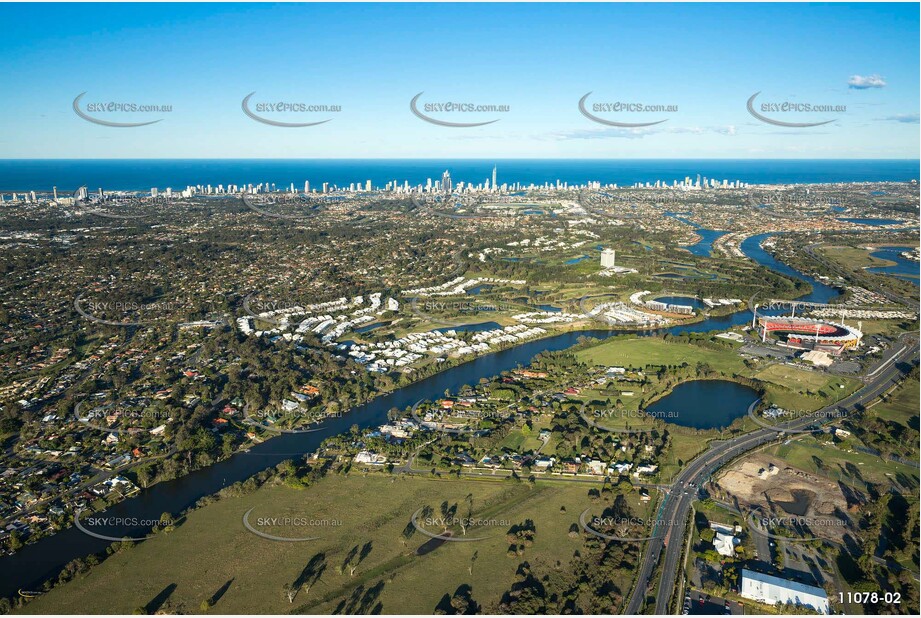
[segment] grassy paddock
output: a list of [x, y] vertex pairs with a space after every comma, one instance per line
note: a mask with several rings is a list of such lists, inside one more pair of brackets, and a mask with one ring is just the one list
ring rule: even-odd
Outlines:
[[707, 349], [693, 344], [669, 342], [654, 338], [625, 339], [614, 340], [577, 352], [576, 355], [580, 361], [590, 364], [642, 368], [648, 365], [680, 365], [686, 362], [693, 367], [698, 362], [708, 363], [714, 370], [730, 373], [741, 372], [744, 368], [744, 364], [737, 354], [729, 350], [725, 352]]
[[[179, 528], [112, 556], [96, 568], [25, 606], [25, 614], [130, 613], [140, 606], [156, 612], [154, 598], [167, 599], [161, 610], [200, 613], [201, 603], [227, 587], [208, 613], [286, 613], [293, 610], [305, 613], [431, 613], [445, 594], [452, 595], [461, 584], [471, 585], [473, 599], [482, 606], [498, 602], [515, 580], [517, 565], [526, 560], [541, 573], [566, 566], [583, 543], [568, 536], [569, 527], [578, 521], [579, 513], [591, 505], [586, 484], [537, 483], [535, 487], [512, 482], [349, 475], [330, 477], [303, 491], [280, 485], [266, 486], [250, 495], [222, 500], [192, 513]], [[499, 522], [468, 532], [489, 538], [475, 542], [449, 542], [420, 557], [412, 554], [428, 540], [417, 532], [404, 544], [401, 534], [416, 509], [429, 504], [438, 518], [442, 501], [458, 505], [457, 516], [467, 515], [467, 495], [472, 497], [473, 516]], [[520, 556], [508, 556], [507, 529], [530, 518], [535, 523], [535, 542]], [[284, 594], [284, 584], [293, 582], [311, 561], [326, 566], [319, 581], [290, 604]], [[244, 529], [241, 517], [253, 507], [249, 522], [267, 533], [287, 537], [319, 536], [318, 541], [278, 542], [260, 537]], [[258, 526], [259, 518], [306, 518], [331, 522], [320, 526]], [[348, 568], [338, 572], [350, 549], [368, 547], [368, 553], [350, 577]], [[628, 498], [638, 516], [645, 516], [635, 493]], [[618, 586], [628, 587], [630, 575], [627, 571]]]

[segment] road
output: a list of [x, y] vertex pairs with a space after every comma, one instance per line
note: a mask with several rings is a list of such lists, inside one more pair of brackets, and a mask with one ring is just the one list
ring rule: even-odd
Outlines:
[[[697, 496], [698, 489], [715, 471], [742, 454], [784, 436], [773, 429], [761, 429], [730, 440], [714, 443], [710, 449], [688, 464], [675, 480], [670, 493], [666, 496], [651, 535], [653, 539], [648, 542], [630, 599], [625, 610], [625, 614], [638, 614], [643, 611], [645, 600], [653, 584], [652, 575], [661, 557], [662, 569], [656, 596], [655, 615], [667, 614], [679, 572], [680, 561], [691, 505]], [[872, 402], [891, 388], [903, 377], [904, 367], [900, 363], [918, 358], [918, 341], [903, 337], [901, 347], [891, 349], [885, 361], [862, 389], [816, 413], [816, 417], [803, 417], [777, 426], [789, 430], [801, 430], [812, 424], [822, 424], [817, 418], [837, 420], [841, 418], [839, 410], [843, 408], [848, 414]], [[658, 522], [667, 522], [663, 527]]]

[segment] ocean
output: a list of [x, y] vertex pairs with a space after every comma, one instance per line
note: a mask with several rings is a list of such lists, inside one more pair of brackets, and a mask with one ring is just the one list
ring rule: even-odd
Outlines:
[[49, 160], [0, 160], [0, 192], [24, 191], [49, 192], [55, 186], [62, 192], [72, 191], [84, 185], [93, 191], [100, 187], [107, 190], [148, 191], [152, 187], [182, 189], [189, 185], [213, 185], [275, 183], [279, 189], [293, 184], [301, 191], [305, 181], [318, 188], [325, 182], [342, 187], [371, 180], [373, 186], [380, 187], [390, 181], [425, 184], [427, 179], [440, 180], [442, 173], [448, 169], [455, 184], [459, 181], [481, 183], [491, 177], [493, 166], [497, 166], [499, 183], [540, 184], [557, 181], [580, 184], [592, 181], [623, 186], [639, 182], [671, 181], [698, 176], [757, 184], [797, 184], [918, 180], [919, 160], [722, 160], [718, 159], [580, 160], [515, 159], [509, 160], [332, 159], [255, 159]]

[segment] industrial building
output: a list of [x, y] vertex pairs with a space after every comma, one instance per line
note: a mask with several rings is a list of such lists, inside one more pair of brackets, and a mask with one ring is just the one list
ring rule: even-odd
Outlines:
[[740, 595], [745, 598], [770, 605], [783, 604], [791, 604], [809, 608], [821, 614], [830, 614], [827, 593], [821, 588], [745, 569], [741, 570], [741, 578]]

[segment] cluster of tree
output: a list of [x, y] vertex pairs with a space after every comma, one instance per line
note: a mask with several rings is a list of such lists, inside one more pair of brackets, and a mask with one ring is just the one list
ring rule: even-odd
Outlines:
[[507, 552], [508, 556], [520, 556], [524, 553], [525, 549], [532, 546], [536, 533], [536, 526], [532, 520], [526, 519], [524, 522], [514, 525], [507, 531], [506, 535], [509, 546]]

